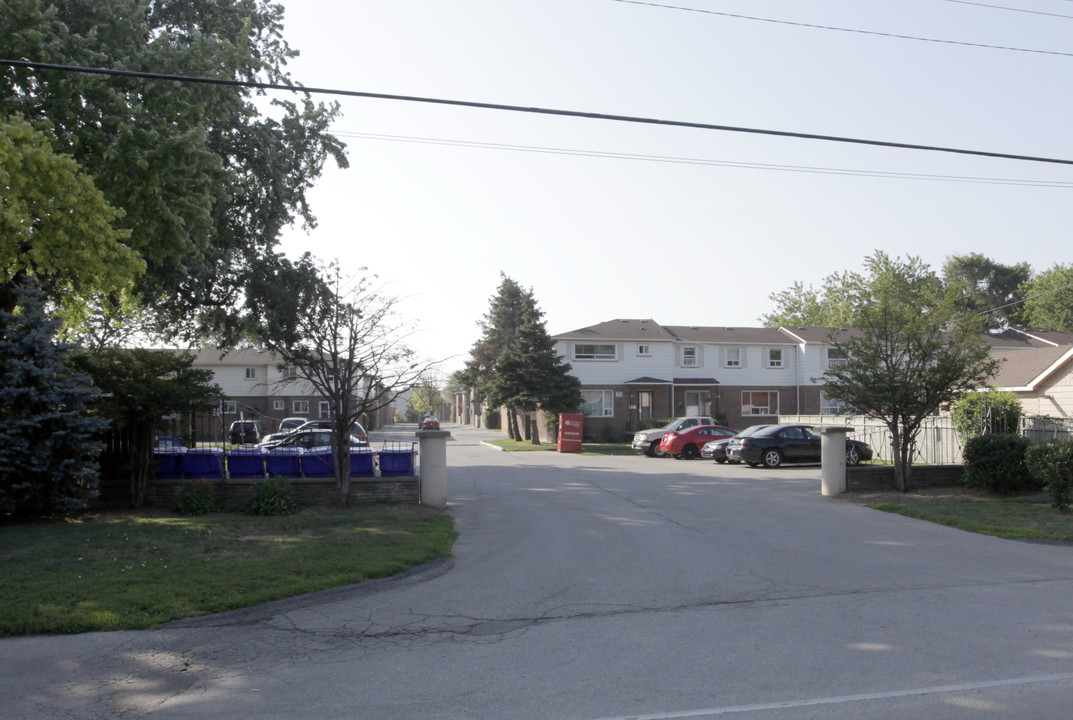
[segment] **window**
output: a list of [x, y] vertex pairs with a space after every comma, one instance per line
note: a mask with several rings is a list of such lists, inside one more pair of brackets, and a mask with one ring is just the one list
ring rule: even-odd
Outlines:
[[836, 400], [821, 396], [820, 411], [820, 415], [840, 415], [845, 414], [845, 402], [841, 400]]
[[591, 417], [609, 417], [614, 415], [613, 396], [613, 391], [609, 390], [582, 390], [583, 402], [583, 415]]
[[742, 357], [742, 349], [737, 347], [726, 349], [725, 367], [732, 368], [738, 368], [743, 366]]
[[329, 401], [319, 401], [318, 413], [320, 418], [330, 418], [330, 405]]
[[285, 411], [285, 400], [273, 400], [273, 411]]
[[575, 344], [574, 349], [574, 360], [617, 360], [616, 346], [613, 344]]
[[245, 380], [256, 380], [256, 367], [246, 367], [245, 370]]
[[226, 415], [227, 414], [237, 414], [237, 405], [236, 401], [230, 400], [225, 400], [221, 402], [221, 412]]
[[685, 367], [697, 367], [699, 364], [699, 348], [695, 346], [682, 347], [681, 365]]
[[637, 354], [641, 356], [648, 356], [651, 354], [650, 350], [650, 346], [646, 344], [642, 344], [638, 346]]
[[742, 416], [757, 415], [777, 415], [779, 411], [779, 395], [777, 391], [742, 391]]
[[845, 364], [846, 360], [845, 354], [841, 350], [834, 348], [827, 348], [827, 367], [832, 367]]
[[780, 368], [784, 367], [783, 358], [783, 349], [779, 348], [769, 348], [767, 351], [767, 367], [772, 368]]
[[293, 402], [293, 413], [297, 415], [309, 415], [309, 401], [303, 400], [297, 400]]
[[296, 367], [292, 366], [286, 366], [282, 368], [281, 373], [283, 376], [284, 381], [293, 381], [298, 379], [298, 372]]

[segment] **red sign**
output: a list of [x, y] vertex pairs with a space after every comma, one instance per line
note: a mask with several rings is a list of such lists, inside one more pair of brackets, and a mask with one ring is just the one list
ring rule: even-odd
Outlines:
[[559, 452], [580, 452], [582, 448], [583, 422], [583, 415], [576, 414], [559, 413], [559, 427], [557, 447]]

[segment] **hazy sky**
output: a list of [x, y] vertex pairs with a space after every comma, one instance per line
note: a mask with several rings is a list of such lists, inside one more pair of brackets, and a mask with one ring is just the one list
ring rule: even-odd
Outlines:
[[[1073, 198], [1073, 166], [754, 135], [369, 99], [340, 98], [343, 115], [332, 130], [348, 144], [350, 169], [329, 168], [310, 197], [320, 225], [309, 234], [294, 228], [283, 245], [290, 254], [308, 250], [354, 274], [366, 266], [401, 303], [402, 319], [420, 327], [410, 342], [423, 355], [457, 370], [480, 334], [478, 324], [504, 273], [535, 293], [552, 335], [616, 318], [647, 318], [673, 325], [753, 326], [774, 307], [769, 296], [799, 281], [817, 287], [830, 273], [861, 269], [863, 258], [879, 249], [896, 256], [917, 255], [939, 272], [947, 256], [979, 252], [1007, 265], [1027, 260], [1036, 271], [1073, 260], [1068, 237]], [[285, 37], [302, 54], [289, 65], [293, 78], [307, 86], [641, 117], [947, 147], [1073, 160], [1073, 3], [1069, 0], [898, 0], [695, 0], [650, 4], [604, 0], [286, 0]]]

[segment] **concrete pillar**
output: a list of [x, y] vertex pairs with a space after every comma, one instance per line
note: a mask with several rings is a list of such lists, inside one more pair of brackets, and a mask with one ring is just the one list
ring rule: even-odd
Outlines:
[[446, 442], [451, 433], [445, 430], [419, 430], [415, 433], [419, 440], [420, 474], [420, 503], [444, 510], [447, 506], [447, 475]]
[[821, 428], [821, 489], [822, 495], [827, 496], [839, 495], [845, 492], [847, 488], [846, 467], [846, 440], [851, 428], [845, 427], [832, 426]]

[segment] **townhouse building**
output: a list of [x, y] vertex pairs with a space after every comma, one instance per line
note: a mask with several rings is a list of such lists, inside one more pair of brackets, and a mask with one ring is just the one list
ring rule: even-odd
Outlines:
[[[829, 367], [844, 361], [833, 344], [833, 339], [845, 340], [859, 331], [853, 329], [813, 327], [710, 327], [662, 325], [651, 319], [616, 319], [553, 336], [559, 354], [572, 364], [572, 373], [582, 382], [586, 434], [597, 437], [608, 435], [620, 438], [637, 430], [643, 420], [694, 415], [711, 416], [724, 424], [739, 429], [753, 424], [777, 422], [779, 415], [820, 415], [841, 413], [842, 405], [824, 395], [823, 375]], [[1073, 334], [1011, 328], [1002, 333], [981, 335], [997, 354], [1073, 346]]]
[[[204, 413], [195, 418], [195, 430], [200, 440], [220, 441], [227, 437], [227, 431], [234, 420], [255, 420], [263, 433], [274, 432], [285, 417], [303, 417], [309, 419], [327, 419], [330, 415], [330, 402], [317, 393], [310, 383], [300, 377], [294, 368], [283, 367], [273, 353], [251, 349], [232, 350], [204, 349], [195, 352], [194, 367], [212, 370], [215, 383], [221, 387], [225, 399], [210, 413]], [[388, 406], [364, 423], [373, 427], [381, 427], [391, 423], [393, 410]]]

